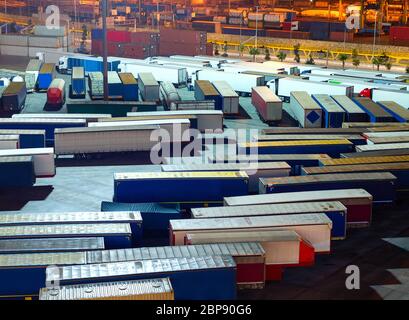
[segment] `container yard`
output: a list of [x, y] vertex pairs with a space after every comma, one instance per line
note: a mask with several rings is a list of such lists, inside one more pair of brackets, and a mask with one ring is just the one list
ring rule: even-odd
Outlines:
[[409, 300], [409, 198], [409, 4], [405, 1], [291, 1], [171, 2], [131, 1], [61, 1], [61, 27], [49, 29], [45, 4], [37, 0], [29, 4], [23, 2], [20, 11], [6, 3], [0, 19], [0, 300], [162, 300], [163, 309], [172, 301], [187, 305], [193, 300], [248, 305], [256, 310], [256, 300]]

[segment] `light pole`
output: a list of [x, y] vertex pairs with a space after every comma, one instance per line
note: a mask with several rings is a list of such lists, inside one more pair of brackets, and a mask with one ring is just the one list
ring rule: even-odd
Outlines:
[[106, 23], [107, 9], [107, 0], [102, 0], [102, 4], [101, 8], [102, 12], [102, 22], [103, 44], [103, 78], [104, 96], [104, 100], [108, 102], [108, 73], [107, 52], [107, 27]]
[[[375, 15], [375, 19], [374, 28], [373, 39], [372, 56], [372, 61], [373, 62], [375, 52], [376, 38], [377, 22], [377, 16], [378, 12], [376, 10]], [[374, 64], [372, 63], [373, 68], [374, 70]]]
[[258, 8], [260, 7], [256, 6], [256, 24], [255, 39], [255, 47], [257, 50], [258, 38], [257, 40], [258, 32]]

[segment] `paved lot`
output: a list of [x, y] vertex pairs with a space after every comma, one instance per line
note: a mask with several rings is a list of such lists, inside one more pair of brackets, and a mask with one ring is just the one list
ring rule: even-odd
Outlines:
[[[267, 284], [264, 290], [244, 290], [239, 292], [239, 298], [254, 299], [378, 299], [390, 297], [393, 291], [395, 296], [405, 297], [405, 293], [400, 289], [382, 286], [389, 285], [397, 285], [403, 283], [393, 273], [387, 270], [409, 268], [408, 242], [404, 240], [386, 241], [382, 238], [409, 238], [409, 222], [408, 215], [409, 201], [406, 194], [406, 200], [399, 202], [397, 206], [376, 208], [371, 228], [349, 230], [347, 240], [333, 242], [333, 252], [328, 255], [318, 256], [315, 266], [308, 268], [290, 268], [286, 270], [283, 281]], [[111, 201], [113, 194], [113, 172], [148, 171], [159, 171], [159, 166], [146, 165], [148, 158], [137, 155], [129, 155], [99, 160], [83, 160], [57, 159], [57, 176], [38, 180], [34, 188], [23, 190], [0, 190], [0, 211], [19, 210], [26, 212], [99, 210], [101, 201]], [[224, 124], [229, 128], [254, 128], [258, 129], [268, 126], [260, 120], [248, 97], [241, 97], [240, 102], [243, 110], [241, 119], [227, 119]], [[360, 290], [347, 290], [345, 286], [345, 267], [352, 264], [360, 267], [361, 283]], [[45, 93], [28, 95], [25, 113], [42, 112], [46, 99]], [[193, 98], [193, 93], [184, 88], [179, 90], [182, 98], [188, 100]], [[294, 126], [294, 123], [286, 114], [284, 120], [280, 125]], [[58, 112], [66, 112], [64, 108]]]

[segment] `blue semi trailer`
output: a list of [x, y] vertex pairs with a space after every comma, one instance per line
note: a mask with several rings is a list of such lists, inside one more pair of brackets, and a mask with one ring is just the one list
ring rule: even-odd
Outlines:
[[[83, 67], [86, 76], [90, 72], [94, 72], [103, 71], [103, 61], [102, 57], [91, 56], [83, 55], [79, 55], [77, 56], [64, 56], [59, 59], [57, 67], [58, 72], [63, 73], [72, 73], [73, 67]], [[120, 60], [108, 57], [108, 71], [118, 71], [118, 67]]]

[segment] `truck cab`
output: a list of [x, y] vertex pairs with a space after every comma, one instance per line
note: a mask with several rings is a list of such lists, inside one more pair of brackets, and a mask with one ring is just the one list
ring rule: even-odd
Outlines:
[[66, 56], [64, 56], [59, 58], [58, 63], [56, 67], [58, 72], [61, 73], [65, 74], [68, 73], [68, 57]]

